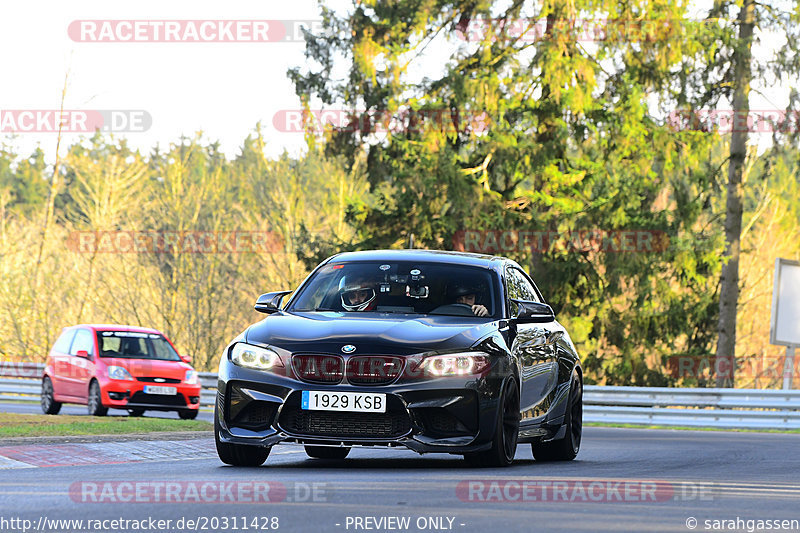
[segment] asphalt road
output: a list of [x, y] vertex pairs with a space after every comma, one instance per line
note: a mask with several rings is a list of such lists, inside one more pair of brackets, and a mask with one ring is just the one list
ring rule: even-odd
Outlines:
[[[344, 462], [307, 459], [301, 447], [276, 447], [262, 468], [236, 468], [220, 464], [210, 436], [189, 441], [158, 443], [96, 443], [78, 449], [78, 445], [0, 446], [0, 460], [6, 455], [6, 466], [0, 461], [0, 532], [22, 531], [27, 519], [29, 530], [62, 531], [246, 531], [263, 531], [332, 532], [357, 531], [457, 531], [462, 532], [545, 531], [732, 531], [757, 531], [758, 523], [746, 520], [800, 520], [800, 435], [603, 428], [586, 428], [582, 451], [575, 462], [559, 464], [535, 463], [528, 446], [520, 446], [514, 466], [503, 469], [469, 469], [459, 458], [443, 455], [419, 456], [406, 450], [354, 450]], [[31, 461], [46, 455], [78, 463], [74, 466], [29, 466], [7, 458]], [[131, 520], [171, 520], [170, 525], [153, 522], [118, 524], [86, 521], [122, 519]], [[52, 519], [85, 520], [81, 527], [58, 527]], [[734, 520], [730, 524], [705, 520]], [[770, 522], [772, 531], [782, 524]]]

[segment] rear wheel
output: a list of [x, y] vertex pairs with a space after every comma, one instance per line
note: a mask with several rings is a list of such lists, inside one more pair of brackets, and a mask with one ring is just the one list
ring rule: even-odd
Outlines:
[[197, 418], [199, 410], [183, 410], [178, 412], [180, 418], [186, 420], [192, 420]]
[[531, 445], [534, 458], [538, 461], [569, 461], [574, 459], [579, 452], [582, 435], [582, 384], [577, 371], [573, 371], [570, 387], [569, 401], [565, 418], [566, 433], [564, 437], [558, 440]]
[[108, 408], [103, 406], [100, 387], [97, 381], [92, 380], [89, 390], [88, 403], [88, 413], [93, 416], [104, 416], [108, 413]]
[[52, 382], [49, 377], [45, 377], [42, 382], [42, 389], [40, 398], [41, 408], [44, 413], [53, 415], [58, 414], [61, 408], [62, 404], [54, 400], [54, 395]]
[[222, 442], [219, 436], [220, 426], [218, 420], [218, 414], [215, 408], [215, 418], [214, 427], [216, 449], [219, 457], [222, 462], [233, 466], [260, 466], [265, 462], [271, 451], [271, 447], [264, 447], [244, 445]]
[[519, 407], [520, 402], [518, 386], [516, 380], [512, 375], [505, 383], [500, 404], [495, 435], [492, 441], [492, 446], [488, 451], [471, 453], [464, 456], [467, 461], [477, 466], [507, 466], [512, 463], [516, 452], [519, 429], [520, 416]]
[[346, 458], [350, 451], [351, 447], [337, 447], [315, 446], [305, 446], [305, 450], [307, 455], [312, 458], [325, 459], [336, 459], [340, 460]]
[[144, 415], [145, 409], [135, 408], [137, 409], [128, 409], [129, 416], [134, 417], [140, 417]]

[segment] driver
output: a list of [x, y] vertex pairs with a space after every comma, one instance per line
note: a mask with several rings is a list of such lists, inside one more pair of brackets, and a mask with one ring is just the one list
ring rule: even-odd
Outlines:
[[372, 283], [363, 278], [357, 278], [353, 279], [343, 278], [340, 284], [339, 292], [343, 308], [347, 311], [370, 311], [375, 310], [377, 304], [375, 291]]
[[473, 287], [465, 285], [457, 285], [453, 288], [452, 293], [456, 304], [466, 305], [470, 307], [474, 315], [481, 317], [489, 316], [489, 312], [485, 306], [480, 304], [476, 304], [478, 290]]

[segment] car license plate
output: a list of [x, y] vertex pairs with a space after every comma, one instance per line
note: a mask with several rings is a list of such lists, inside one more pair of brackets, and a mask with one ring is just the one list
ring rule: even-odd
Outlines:
[[302, 402], [301, 406], [303, 410], [315, 410], [361, 412], [369, 412], [382, 413], [386, 412], [386, 395], [378, 393], [327, 392], [319, 391], [302, 391]]
[[147, 394], [173, 395], [177, 395], [177, 390], [175, 387], [159, 386], [154, 386], [146, 385], [143, 390]]

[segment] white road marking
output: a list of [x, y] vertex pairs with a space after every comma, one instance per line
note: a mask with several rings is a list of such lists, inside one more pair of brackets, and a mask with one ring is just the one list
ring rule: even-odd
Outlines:
[[37, 468], [33, 465], [11, 459], [0, 455], [0, 469], [5, 469], [28, 468]]

